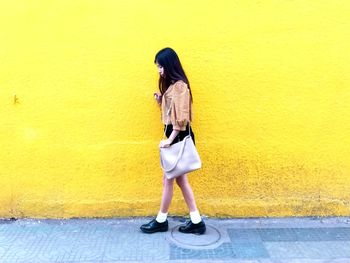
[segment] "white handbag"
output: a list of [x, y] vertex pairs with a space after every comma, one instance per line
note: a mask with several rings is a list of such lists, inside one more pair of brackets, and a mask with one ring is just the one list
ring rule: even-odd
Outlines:
[[165, 175], [169, 179], [177, 177], [188, 173], [201, 168], [201, 161], [199, 155], [192, 139], [190, 135], [187, 135], [183, 140], [174, 144], [169, 147], [165, 148], [160, 148], [160, 156], [161, 166]]
[[[166, 177], [169, 179], [175, 178], [201, 168], [201, 160], [198, 153], [191, 136], [191, 128], [189, 122], [189, 134], [183, 140], [176, 143], [168, 147], [164, 148], [160, 148], [160, 161], [162, 169]], [[170, 108], [167, 113], [168, 117], [170, 113]], [[164, 136], [167, 128], [167, 125], [164, 132]]]

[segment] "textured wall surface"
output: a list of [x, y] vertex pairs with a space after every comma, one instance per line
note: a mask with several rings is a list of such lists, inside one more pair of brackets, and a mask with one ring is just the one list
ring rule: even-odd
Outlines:
[[[157, 145], [162, 135], [159, 110], [152, 95], [157, 89], [157, 71], [153, 61], [155, 52], [169, 45], [177, 51], [191, 82], [194, 96], [194, 127], [199, 151], [203, 160], [203, 169], [189, 176], [202, 214], [213, 216], [261, 216], [350, 215], [350, 2], [346, 0], [244, 1], [189, 1], [65, 0], [57, 1], [21, 0], [17, 1], [2, 1], [0, 11], [0, 145], [0, 217], [99, 217], [152, 215], [158, 211], [162, 186]], [[176, 189], [170, 213], [179, 215], [188, 213], [180, 192]]]

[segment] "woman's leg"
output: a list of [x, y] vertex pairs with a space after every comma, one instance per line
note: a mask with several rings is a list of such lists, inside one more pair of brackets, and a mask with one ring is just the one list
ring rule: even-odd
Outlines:
[[187, 175], [183, 175], [175, 179], [181, 190], [187, 205], [190, 211], [190, 216], [191, 220], [186, 224], [182, 226], [179, 227], [179, 231], [183, 233], [204, 234], [206, 230], [206, 227], [204, 222], [201, 217], [197, 208], [193, 192], [191, 187], [188, 181]]
[[164, 232], [168, 230], [168, 226], [167, 215], [168, 209], [169, 209], [173, 194], [173, 187], [174, 179], [167, 179], [164, 175], [163, 177], [163, 190], [161, 202], [160, 209], [156, 218], [152, 220], [148, 223], [143, 225], [140, 227], [142, 232], [147, 233]]
[[163, 189], [161, 203], [160, 208], [160, 212], [165, 213], [167, 213], [169, 209], [172, 200], [173, 194], [173, 189], [174, 179], [167, 179], [165, 175], [163, 175]]
[[187, 175], [186, 174], [182, 176], [176, 178], [176, 182], [180, 188], [181, 190], [186, 203], [191, 213], [192, 212], [197, 211], [197, 208], [195, 200], [194, 194], [190, 185], [188, 181]]

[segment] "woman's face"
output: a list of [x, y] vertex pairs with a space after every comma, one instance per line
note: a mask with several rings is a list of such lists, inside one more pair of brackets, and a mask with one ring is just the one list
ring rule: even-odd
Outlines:
[[164, 69], [161, 65], [156, 62], [156, 65], [158, 69], [158, 73], [159, 71], [160, 76], [164, 77]]

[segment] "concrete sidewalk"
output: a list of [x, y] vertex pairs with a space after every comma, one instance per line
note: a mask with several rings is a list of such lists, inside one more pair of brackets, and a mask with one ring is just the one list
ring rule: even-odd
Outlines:
[[18, 220], [0, 220], [0, 263], [21, 262], [25, 263], [38, 262], [103, 262], [107, 263], [118, 262], [248, 262], [306, 262], [335, 262], [350, 263], [350, 218], [346, 217], [336, 218], [269, 218], [241, 219], [220, 219], [206, 218], [207, 233], [201, 236], [178, 233], [178, 226], [185, 222], [183, 218], [171, 217], [169, 221], [169, 231], [164, 233], [144, 234], [138, 229], [140, 225], [146, 222], [151, 218], [104, 219], [41, 220], [26, 219]]

